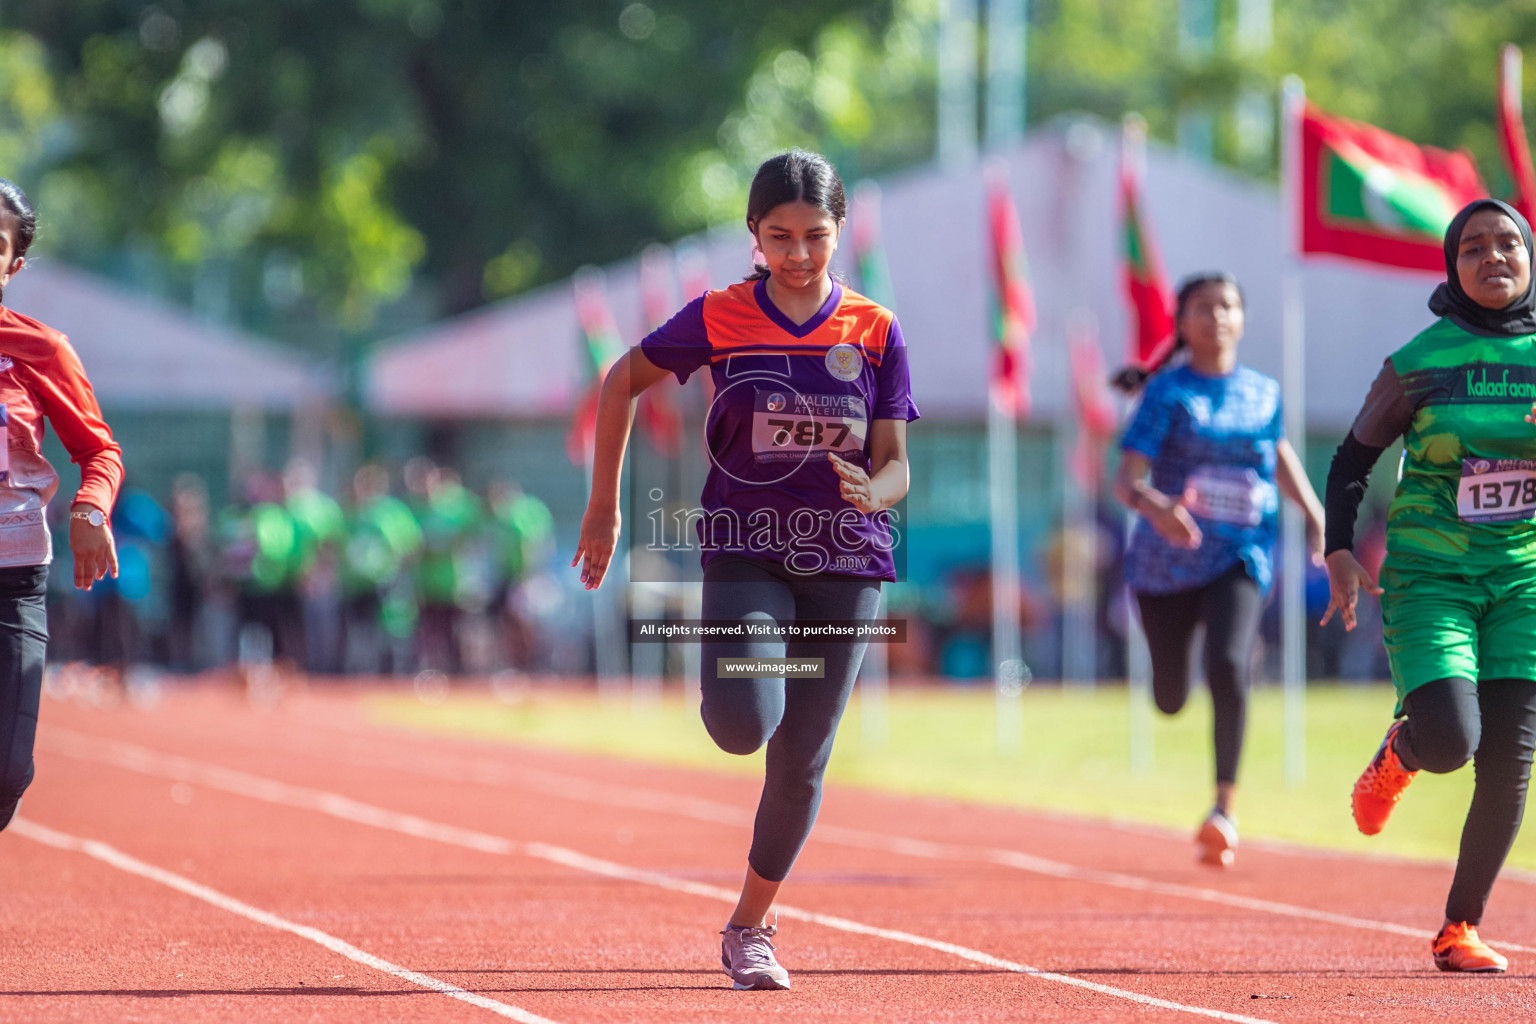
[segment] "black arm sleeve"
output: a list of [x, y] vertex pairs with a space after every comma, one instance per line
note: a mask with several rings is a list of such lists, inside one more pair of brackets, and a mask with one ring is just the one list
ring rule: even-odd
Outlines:
[[1361, 443], [1352, 429], [1337, 449], [1332, 461], [1325, 489], [1325, 555], [1341, 549], [1352, 550], [1355, 524], [1371, 471], [1385, 448]]

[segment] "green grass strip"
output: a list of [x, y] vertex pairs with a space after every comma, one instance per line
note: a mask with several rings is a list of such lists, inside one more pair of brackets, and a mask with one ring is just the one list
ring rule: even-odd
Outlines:
[[[1147, 709], [1153, 750], [1151, 769], [1133, 773], [1130, 756], [1131, 704], [1123, 686], [1080, 690], [1039, 687], [1025, 692], [1019, 751], [999, 754], [992, 692], [986, 688], [896, 689], [889, 696], [885, 739], [869, 733], [856, 695], [843, 721], [828, 776], [833, 782], [883, 791], [1140, 822], [1193, 830], [1211, 806], [1213, 791], [1209, 700], [1198, 692], [1183, 713], [1169, 718]], [[1356, 832], [1350, 815], [1349, 790], [1379, 743], [1389, 721], [1394, 699], [1389, 687], [1312, 686], [1307, 693], [1307, 778], [1293, 787], [1284, 780], [1282, 693], [1265, 687], [1252, 694], [1237, 808], [1244, 834], [1332, 849], [1440, 859], [1454, 858], [1473, 783], [1471, 766], [1447, 776], [1419, 775], [1384, 834], [1367, 838]], [[632, 703], [627, 694], [605, 701], [590, 693], [530, 692], [508, 702], [481, 692], [454, 694], [441, 704], [428, 705], [407, 694], [372, 697], [368, 714], [379, 724], [656, 763], [760, 775], [762, 754], [738, 758], [715, 749], [697, 715], [676, 692], [654, 703]], [[1521, 839], [1510, 857], [1510, 865], [1536, 870], [1536, 840]]]

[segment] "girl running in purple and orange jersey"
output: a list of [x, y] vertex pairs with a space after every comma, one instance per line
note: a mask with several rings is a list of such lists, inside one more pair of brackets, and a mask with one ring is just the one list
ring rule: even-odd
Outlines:
[[[113, 509], [123, 472], [120, 450], [103, 418], [78, 356], [63, 334], [0, 304], [0, 464], [0, 660], [0, 798], [0, 830], [10, 823], [33, 776], [33, 753], [48, 637], [45, 592], [53, 549], [45, 514], [59, 487], [59, 476], [41, 452], [45, 417], [81, 472], [82, 483], [71, 504], [69, 535], [76, 588], [87, 589], [107, 575], [118, 576], [118, 561], [108, 513]], [[26, 264], [25, 256], [36, 233], [37, 218], [21, 189], [0, 177], [0, 291]]]
[[1293, 449], [1283, 436], [1278, 382], [1236, 362], [1244, 325], [1243, 297], [1235, 278], [1220, 272], [1186, 278], [1177, 291], [1175, 351], [1188, 350], [1188, 361], [1150, 377], [1135, 367], [1120, 372], [1115, 383], [1128, 391], [1144, 387], [1139, 406], [1122, 439], [1122, 457], [1115, 483], [1116, 496], [1139, 517], [1126, 555], [1126, 579], [1137, 600], [1151, 657], [1154, 701], [1166, 715], [1181, 711], [1189, 695], [1191, 645], [1196, 624], [1205, 624], [1205, 673], [1213, 704], [1216, 803], [1196, 834], [1201, 862], [1223, 868], [1233, 863], [1237, 838], [1233, 799], [1245, 727], [1250, 654], [1271, 577], [1279, 494], [1283, 494], [1304, 511], [1315, 563], [1322, 563], [1323, 510]]
[[[747, 281], [697, 298], [618, 361], [604, 383], [599, 404], [593, 486], [575, 559], [588, 589], [600, 586], [618, 542], [620, 476], [633, 398], [672, 372], [680, 381], [708, 366], [717, 391], [705, 428], [712, 465], [703, 490], [698, 530], [704, 551], [703, 619], [788, 624], [799, 621], [871, 619], [878, 610], [881, 580], [896, 580], [889, 510], [907, 492], [906, 424], [919, 415], [912, 401], [902, 334], [891, 312], [845, 289], [827, 273], [846, 218], [844, 187], [825, 158], [798, 150], [767, 160], [750, 188], [746, 221], [765, 260]], [[723, 750], [745, 756], [766, 745], [766, 775], [740, 900], [723, 934], [722, 963], [738, 989], [788, 989], [788, 974], [775, 957], [767, 915], [815, 820], [834, 735], [863, 657], [865, 643], [758, 639], [704, 641], [701, 660], [702, 717], [710, 736]], [[725, 659], [821, 659], [822, 678], [721, 675]]]

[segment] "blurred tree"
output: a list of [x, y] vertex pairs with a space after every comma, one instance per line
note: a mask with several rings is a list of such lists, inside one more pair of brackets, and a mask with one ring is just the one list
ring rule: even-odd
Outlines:
[[[639, 241], [694, 230], [719, 217], [737, 192], [739, 167], [785, 141], [816, 145], [824, 135], [856, 153], [873, 134], [874, 116], [858, 81], [867, 70], [892, 77], [884, 43], [894, 19], [890, 0], [783, 0], [761, 6], [703, 0], [539, 4], [484, 0], [344, 0], [320, 5], [294, 0], [83, 0], [73, 3], [7, 3], [0, 55], [0, 159], [36, 193], [52, 250], [178, 296], [211, 315], [228, 317], [326, 349], [342, 338], [394, 329], [411, 308], [394, 308], [386, 329], [379, 312], [413, 292], [419, 317], [456, 312], [633, 250]], [[802, 132], [780, 123], [745, 142], [736, 121], [725, 144], [721, 132], [753, 82], [783, 80], [807, 103]], [[809, 69], [774, 77], [763, 62], [794, 53]], [[913, 149], [881, 142], [871, 151], [909, 161]], [[722, 174], [722, 150], [736, 162]]]

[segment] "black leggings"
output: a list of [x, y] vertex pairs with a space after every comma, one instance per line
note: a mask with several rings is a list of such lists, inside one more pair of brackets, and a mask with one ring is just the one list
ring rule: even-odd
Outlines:
[[1431, 682], [1409, 692], [1403, 702], [1407, 721], [1393, 745], [1406, 767], [1439, 774], [1454, 771], [1473, 758], [1476, 778], [1474, 792], [1463, 830], [1458, 861], [1445, 912], [1448, 919], [1479, 925], [1494, 883], [1520, 828], [1536, 742], [1536, 681], [1511, 679], [1483, 680], [1480, 684], [1454, 677]]
[[1190, 662], [1193, 634], [1197, 623], [1205, 623], [1205, 672], [1213, 703], [1216, 782], [1235, 783], [1245, 728], [1250, 654], [1262, 611], [1262, 598], [1257, 585], [1240, 562], [1211, 582], [1198, 588], [1166, 594], [1136, 594], [1151, 657], [1154, 699], [1160, 711], [1172, 716], [1184, 707], [1190, 690]]
[[[795, 642], [763, 639], [703, 642], [701, 656], [702, 719], [710, 736], [724, 752], [747, 755], [767, 744], [765, 782], [756, 816], [748, 863], [760, 877], [781, 882], [788, 874], [815, 821], [821, 800], [822, 782], [839, 720], [853, 687], [866, 644], [822, 640]], [[798, 619], [870, 619], [878, 612], [880, 580], [833, 574], [801, 575], [778, 562], [724, 554], [711, 561], [704, 572], [702, 611], [705, 620], [758, 621], [790, 625]], [[717, 671], [717, 658], [823, 658], [825, 678], [722, 678]]]
[[0, 567], [0, 830], [11, 822], [21, 797], [33, 778], [33, 755], [48, 637], [45, 598], [48, 566]]

